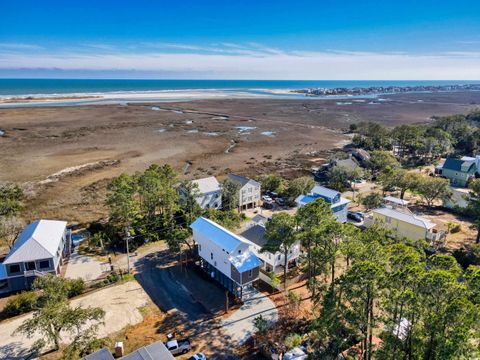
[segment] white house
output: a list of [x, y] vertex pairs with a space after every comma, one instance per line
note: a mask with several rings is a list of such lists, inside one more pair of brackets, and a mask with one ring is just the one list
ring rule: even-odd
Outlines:
[[200, 258], [200, 266], [216, 280], [236, 296], [242, 297], [243, 289], [254, 281], [258, 279], [261, 262], [252, 250], [250, 246], [244, 239], [210, 220], [203, 217], [198, 217], [190, 226], [193, 232], [193, 239], [198, 248], [198, 254]]
[[240, 184], [239, 197], [239, 208], [241, 209], [254, 208], [260, 205], [261, 193], [261, 184], [258, 182], [248, 178], [239, 175], [229, 174], [229, 179], [236, 183]]
[[[251, 246], [253, 251], [262, 262], [262, 266], [264, 270], [269, 272], [271, 271], [276, 272], [283, 271], [283, 267], [285, 263], [285, 257], [282, 251], [273, 253], [267, 251], [265, 252], [261, 252], [261, 248], [267, 243], [265, 236], [265, 226], [262, 224], [256, 224], [251, 226], [240, 234]], [[288, 252], [287, 259], [289, 264], [296, 263], [301, 253], [300, 241], [297, 241]]]
[[295, 201], [298, 207], [303, 206], [320, 198], [326, 202], [330, 204], [334, 217], [340, 222], [344, 223], [347, 221], [348, 205], [351, 201], [342, 197], [340, 192], [316, 184], [308, 195], [300, 195]]
[[221, 208], [222, 204], [222, 190], [220, 184], [215, 177], [210, 177], [200, 179], [194, 180], [193, 179], [192, 183], [197, 185], [200, 195], [196, 199], [197, 202], [202, 209], [211, 208], [217, 209]]
[[71, 252], [71, 235], [67, 228], [67, 222], [63, 221], [45, 220], [37, 220], [26, 227], [19, 235], [12, 248], [6, 257], [0, 265], [0, 292], [16, 291], [26, 289], [30, 287], [36, 277], [41, 276], [46, 273], [60, 274], [60, 267]]

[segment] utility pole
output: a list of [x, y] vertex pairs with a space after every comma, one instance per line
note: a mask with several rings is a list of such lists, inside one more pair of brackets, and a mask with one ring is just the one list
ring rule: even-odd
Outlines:
[[129, 247], [129, 240], [131, 237], [130, 231], [128, 226], [127, 228], [126, 226], [125, 230], [126, 236], [126, 242], [127, 260], [127, 271], [129, 275], [130, 273], [130, 264]]

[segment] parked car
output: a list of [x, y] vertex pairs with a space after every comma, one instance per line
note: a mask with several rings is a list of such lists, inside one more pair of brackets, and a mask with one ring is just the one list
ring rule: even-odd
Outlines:
[[275, 202], [280, 206], [285, 206], [286, 203], [284, 199], [279, 197], [277, 198], [276, 198]]
[[271, 197], [272, 199], [276, 199], [278, 197], [278, 193], [270, 191], [269, 191], [265, 194]]
[[262, 198], [262, 200], [266, 202], [270, 202], [274, 200], [269, 196], [267, 195], [263, 195]]
[[194, 355], [187, 359], [190, 360], [206, 360], [206, 356], [202, 353], [198, 353]]
[[348, 212], [347, 214], [347, 218], [355, 222], [362, 222], [364, 219], [364, 217], [358, 213], [354, 212]]
[[263, 202], [262, 208], [263, 207], [265, 209], [273, 209], [274, 207], [274, 202], [272, 201], [268, 202]]
[[182, 340], [171, 340], [166, 343], [167, 348], [171, 353], [173, 355], [185, 354], [190, 351], [191, 347], [191, 344], [189, 339], [184, 339]]

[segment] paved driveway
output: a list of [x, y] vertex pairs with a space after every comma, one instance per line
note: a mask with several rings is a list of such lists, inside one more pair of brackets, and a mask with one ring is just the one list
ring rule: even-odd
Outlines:
[[222, 330], [234, 341], [241, 345], [247, 341], [249, 337], [253, 335], [255, 330], [253, 323], [253, 319], [261, 314], [267, 321], [272, 322], [278, 320], [278, 312], [274, 303], [266, 296], [252, 287], [245, 291], [244, 292], [244, 304], [234, 313], [229, 317], [221, 321]]
[[[149, 300], [148, 296], [136, 281], [130, 281], [123, 284], [102, 289], [85, 295], [71, 301], [71, 306], [92, 307], [101, 307], [105, 312], [104, 325], [101, 325], [98, 332], [98, 337], [104, 337], [112, 333], [120, 330], [126, 326], [142, 322], [143, 316], [138, 309], [148, 304]], [[22, 354], [27, 354], [28, 350], [39, 337], [35, 336], [29, 339], [22, 334], [11, 335], [20, 325], [23, 321], [31, 316], [31, 314], [15, 318], [11, 320], [7, 320], [0, 323], [0, 359], [20, 360]]]

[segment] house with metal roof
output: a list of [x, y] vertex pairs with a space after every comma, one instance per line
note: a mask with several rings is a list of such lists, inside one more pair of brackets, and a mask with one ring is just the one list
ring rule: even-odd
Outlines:
[[472, 158], [461, 159], [447, 158], [442, 166], [436, 168], [436, 173], [448, 179], [449, 179], [451, 185], [457, 187], [466, 187], [469, 181], [474, 178], [480, 170], [478, 167], [480, 164], [480, 156], [478, 159]]
[[338, 221], [344, 223], [347, 221], [348, 205], [351, 201], [342, 197], [340, 192], [316, 184], [309, 194], [305, 195], [300, 195], [295, 201], [298, 207], [301, 207], [305, 205], [318, 199], [322, 199], [330, 205], [334, 216]]
[[262, 264], [260, 260], [255, 254], [248, 243], [244, 239], [211, 220], [203, 217], [198, 217], [190, 226], [193, 232], [193, 239], [198, 249], [198, 253], [200, 260], [200, 266], [213, 278], [226, 288], [233, 294], [241, 298], [244, 287], [249, 285], [258, 279], [259, 272], [259, 268]]
[[199, 195], [196, 199], [197, 202], [202, 209], [211, 208], [220, 209], [222, 205], [222, 192], [221, 185], [215, 177], [212, 176], [210, 177], [194, 180], [191, 183], [196, 184], [199, 192]]
[[71, 235], [67, 227], [67, 222], [63, 221], [47, 220], [37, 220], [26, 227], [19, 235], [12, 248], [0, 266], [0, 288], [3, 292], [16, 291], [27, 289], [31, 286], [36, 277], [44, 275], [48, 273], [59, 274], [61, 266], [71, 253]]
[[250, 208], [254, 208], [260, 205], [261, 193], [261, 184], [254, 180], [242, 176], [231, 174], [227, 177], [232, 181], [237, 183], [240, 185], [239, 194], [239, 207], [241, 210]]
[[[285, 263], [285, 256], [283, 252], [278, 251], [274, 253], [267, 251], [262, 252], [261, 249], [267, 242], [265, 235], [266, 229], [264, 224], [254, 224], [240, 234], [244, 238], [246, 242], [250, 244], [253, 251], [262, 262], [262, 268], [268, 272], [278, 272], [283, 271], [283, 267]], [[297, 241], [288, 252], [287, 259], [288, 264], [296, 265], [298, 259], [301, 253], [300, 241]]]
[[365, 219], [364, 225], [368, 228], [375, 224], [377, 224], [391, 231], [392, 235], [397, 238], [408, 238], [414, 240], [425, 240], [436, 243], [443, 240], [446, 233], [435, 230], [436, 224], [428, 219], [414, 214], [407, 207], [400, 207], [387, 206], [375, 209], [374, 208]]
[[[122, 360], [172, 360], [175, 358], [173, 356], [163, 343], [160, 340], [147, 346], [142, 347], [120, 358]], [[114, 358], [111, 353], [109, 349], [104, 348], [83, 358], [85, 360], [113, 360]]]

